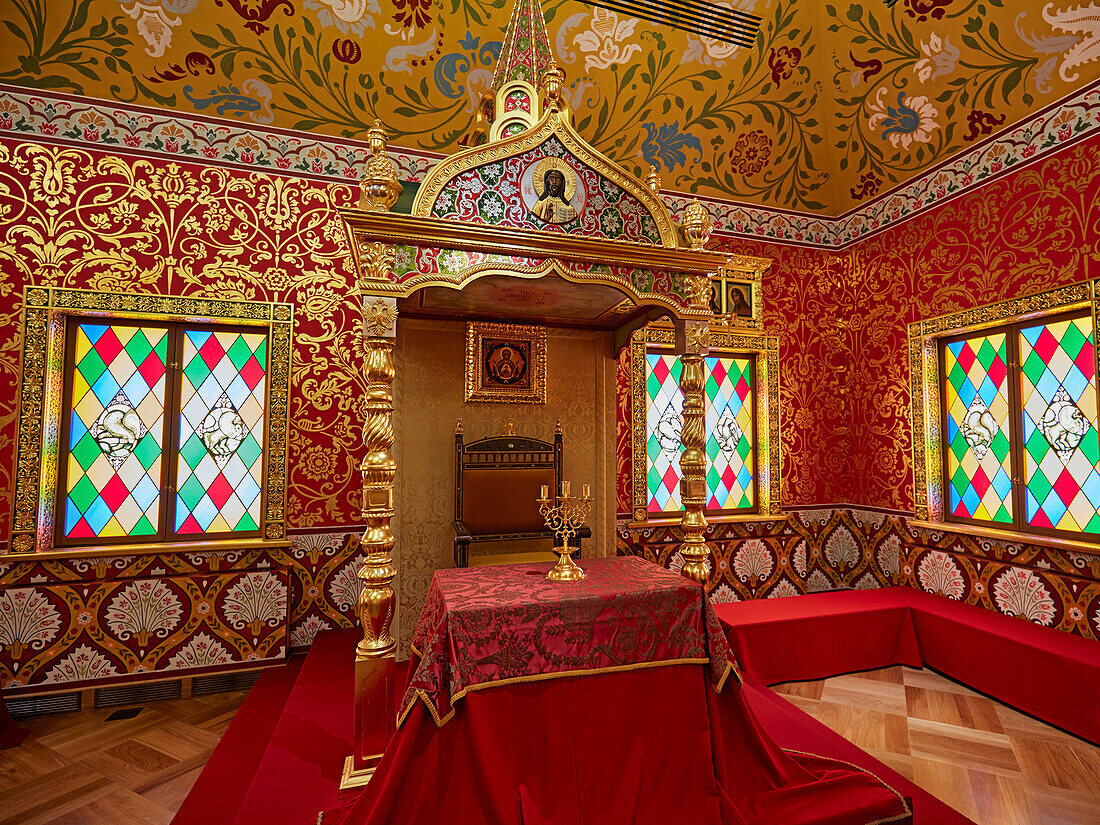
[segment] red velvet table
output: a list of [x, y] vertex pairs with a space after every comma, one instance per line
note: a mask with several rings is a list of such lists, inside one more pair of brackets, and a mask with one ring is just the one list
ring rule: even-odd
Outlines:
[[521, 825], [690, 821], [695, 825], [862, 825], [912, 821], [908, 803], [901, 795], [857, 767], [813, 755], [782, 750], [763, 730], [745, 701], [733, 656], [701, 586], [636, 557], [581, 561], [589, 577], [579, 583], [546, 582], [544, 564], [437, 571], [416, 631], [407, 689], [399, 711], [399, 725], [371, 782], [340, 809], [326, 813], [324, 823], [503, 823]]

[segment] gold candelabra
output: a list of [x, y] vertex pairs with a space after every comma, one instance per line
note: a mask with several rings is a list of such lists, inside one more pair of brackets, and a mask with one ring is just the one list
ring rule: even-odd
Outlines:
[[562, 481], [561, 495], [557, 499], [557, 505], [549, 495], [548, 485], [542, 485], [538, 502], [540, 511], [549, 529], [561, 537], [562, 545], [554, 548], [554, 552], [559, 554], [559, 560], [547, 574], [547, 578], [554, 581], [577, 581], [586, 577], [586, 573], [572, 561], [571, 555], [576, 548], [570, 546], [570, 539], [576, 536], [578, 528], [583, 524], [591, 509], [592, 498], [589, 484], [582, 485], [582, 495], [578, 498], [570, 495], [570, 482]]

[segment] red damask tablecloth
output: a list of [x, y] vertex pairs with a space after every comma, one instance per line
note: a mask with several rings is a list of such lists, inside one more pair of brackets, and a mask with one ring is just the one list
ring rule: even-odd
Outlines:
[[731, 673], [741, 679], [731, 650], [703, 587], [636, 556], [581, 561], [588, 578], [578, 582], [556, 582], [545, 579], [547, 564], [437, 570], [415, 632], [409, 682], [399, 709], [399, 727], [419, 698], [425, 703], [436, 724], [442, 726], [454, 715], [454, 704], [468, 692], [493, 686], [568, 676], [611, 672], [674, 664], [705, 664], [714, 690], [720, 691]]

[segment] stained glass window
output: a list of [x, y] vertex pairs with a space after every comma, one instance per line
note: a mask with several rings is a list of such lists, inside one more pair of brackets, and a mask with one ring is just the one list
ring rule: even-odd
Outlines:
[[945, 340], [942, 350], [944, 425], [945, 514], [947, 518], [990, 523], [1039, 532], [1100, 534], [1100, 435], [1097, 428], [1098, 409], [1093, 320], [1088, 314], [1012, 324], [976, 335]]
[[1009, 378], [1006, 332], [1000, 332], [947, 343], [944, 348], [943, 373], [945, 377], [944, 401], [946, 416], [945, 439], [947, 509], [953, 516], [1010, 525], [1013, 521]]
[[72, 377], [68, 389], [68, 426], [61, 525], [65, 539], [82, 539], [156, 535], [160, 528], [160, 484], [163, 455], [167, 329], [96, 323], [75, 324]]
[[250, 532], [259, 529], [263, 445], [266, 348], [266, 334], [187, 330], [183, 337], [182, 381], [181, 385], [175, 519], [175, 530], [180, 534]]
[[[707, 494], [705, 508], [710, 511], [750, 509], [755, 506], [755, 440], [753, 388], [753, 359], [747, 356], [718, 355], [705, 358], [704, 419]], [[646, 355], [646, 408], [647, 512], [655, 514], [669, 514], [682, 512], [680, 494], [680, 457], [683, 396], [679, 386], [681, 366], [677, 356], [649, 351]]]
[[1095, 357], [1092, 318], [1088, 316], [1023, 327], [1019, 332], [1020, 370], [1020, 400], [1022, 411], [1023, 468], [1026, 491], [1025, 519], [1029, 526], [1077, 532], [1100, 533], [1100, 473], [1096, 470], [1100, 453], [1097, 430], [1097, 394], [1095, 380]]
[[707, 510], [729, 510], [751, 508], [754, 503], [753, 470], [754, 438], [751, 388], [753, 384], [752, 361], [745, 357], [707, 357], [705, 361], [706, 374], [705, 393], [705, 421], [707, 468]]
[[69, 351], [63, 395], [65, 424], [59, 457], [58, 538], [62, 544], [153, 541], [218, 534], [256, 535], [261, 519], [267, 366], [267, 331], [197, 327], [171, 323], [151, 324], [75, 319], [69, 322]]
[[682, 508], [680, 500], [680, 477], [679, 458], [681, 450], [681, 433], [683, 396], [679, 386], [681, 364], [676, 356], [653, 353], [647, 353], [646, 422], [646, 438], [648, 492], [647, 509], [650, 513], [679, 512]]

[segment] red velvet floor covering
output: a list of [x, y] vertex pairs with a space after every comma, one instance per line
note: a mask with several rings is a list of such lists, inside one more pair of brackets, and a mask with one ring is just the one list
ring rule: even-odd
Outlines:
[[[322, 633], [315, 642], [284, 705], [272, 683], [285, 678], [284, 670], [268, 671], [263, 675], [240, 713], [253, 717], [249, 727], [266, 718], [271, 731], [263, 756], [254, 755], [262, 733], [254, 726], [241, 735], [236, 719], [174, 821], [174, 825], [267, 825], [288, 823], [315, 824], [318, 812], [340, 806], [338, 783], [344, 757], [350, 750], [353, 647], [359, 636], [354, 630]], [[916, 825], [966, 825], [964, 818], [758, 684], [747, 683], [744, 695], [766, 731], [783, 747], [823, 755], [862, 766], [912, 800]], [[597, 748], [585, 770], [610, 771]], [[677, 700], [675, 696], [646, 696], [646, 701], [667, 705]], [[676, 782], [662, 777], [661, 786], [675, 789]], [[616, 729], [615, 736], [633, 735]], [[232, 782], [226, 772], [232, 765]], [[251, 773], [251, 781], [240, 777]]]

